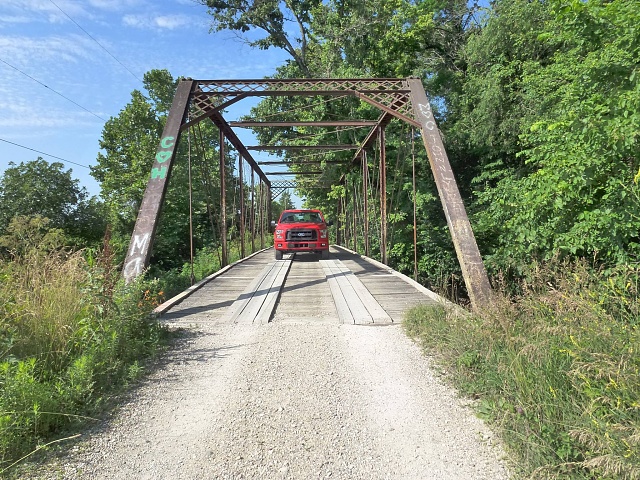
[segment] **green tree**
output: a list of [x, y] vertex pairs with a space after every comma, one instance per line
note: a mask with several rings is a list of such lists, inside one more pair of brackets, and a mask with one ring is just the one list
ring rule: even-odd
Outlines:
[[85, 188], [79, 186], [79, 181], [72, 178], [72, 170], [63, 170], [63, 164], [58, 162], [50, 163], [39, 157], [35, 160], [18, 164], [11, 162], [0, 180], [0, 233], [5, 232], [11, 221], [15, 216], [30, 217], [40, 216], [48, 219], [51, 227], [63, 230], [72, 243], [84, 245], [98, 241], [104, 233], [105, 227], [101, 203], [94, 197], [90, 198]]
[[[252, 1], [238, 0], [223, 1], [215, 0], [199, 0], [202, 5], [208, 6], [208, 11], [212, 18], [211, 31], [230, 30], [238, 32], [242, 35], [246, 34], [245, 41], [251, 46], [265, 50], [271, 47], [276, 47], [285, 50], [293, 59], [304, 76], [311, 76], [308, 63], [309, 24], [311, 20], [311, 9], [322, 2], [318, 0], [290, 0], [283, 2], [276, 0], [256, 0]], [[258, 30], [266, 33], [266, 37], [254, 40], [248, 40], [248, 34], [253, 30]], [[298, 31], [293, 35], [292, 30]]]
[[[609, 263], [628, 262], [638, 256], [639, 196], [634, 177], [640, 166], [638, 135], [640, 125], [637, 69], [640, 55], [635, 27], [639, 19], [636, 2], [621, 0], [607, 3], [591, 1], [578, 4], [521, 2], [508, 0], [498, 3], [486, 27], [470, 48], [477, 70], [472, 73], [468, 88], [477, 92], [475, 108], [467, 118], [468, 125], [481, 125], [470, 130], [478, 146], [483, 145], [488, 157], [478, 180], [479, 210], [477, 217], [483, 237], [491, 249], [496, 266], [524, 268], [532, 257], [546, 259], [558, 253], [570, 256], [594, 256]], [[514, 29], [517, 19], [530, 18], [531, 29]]]
[[[145, 73], [144, 80], [147, 96], [137, 90], [132, 92], [131, 101], [121, 112], [106, 123], [100, 145], [104, 152], [99, 154], [97, 165], [92, 168], [92, 174], [101, 184], [103, 197], [108, 208], [110, 221], [113, 227], [113, 240], [122, 255], [128, 244], [149, 177], [156, 151], [178, 82], [165, 70], [153, 70]], [[192, 191], [194, 227], [194, 247], [198, 249], [206, 246], [215, 247], [214, 243], [220, 240], [220, 225], [217, 214], [220, 204], [218, 163], [219, 153], [219, 138], [217, 130], [211, 122], [203, 122], [194, 128], [184, 132], [177, 147], [175, 162], [164, 201], [154, 244], [151, 266], [164, 271], [181, 266], [190, 257], [189, 190]], [[227, 177], [227, 219], [233, 218], [238, 195], [235, 186], [234, 159], [227, 148], [225, 157]], [[189, 175], [189, 159], [192, 167], [192, 180], [190, 188]]]

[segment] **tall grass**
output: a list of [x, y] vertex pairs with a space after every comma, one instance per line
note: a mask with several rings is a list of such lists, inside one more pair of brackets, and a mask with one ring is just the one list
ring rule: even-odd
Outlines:
[[535, 479], [640, 479], [640, 309], [638, 294], [640, 266], [629, 266], [606, 272], [594, 272], [581, 263], [554, 268], [537, 269], [533, 278], [519, 286], [520, 295], [512, 296], [497, 292], [492, 308], [478, 315], [463, 317], [442, 308], [419, 307], [410, 312], [405, 323], [408, 333], [421, 341], [426, 350], [435, 354], [451, 373], [450, 378], [462, 392], [475, 398], [479, 415], [490, 421], [500, 430], [521, 477]]
[[108, 255], [104, 252], [96, 258], [86, 251], [69, 252], [64, 249], [36, 244], [0, 259], [0, 472], [21, 455], [32, 451], [62, 428], [71, 426], [84, 416], [93, 414], [110, 394], [138, 376], [142, 370], [141, 361], [155, 352], [162, 342], [162, 329], [148, 318], [148, 314], [158, 302], [155, 282], [139, 282], [126, 286], [118, 282], [118, 276]]

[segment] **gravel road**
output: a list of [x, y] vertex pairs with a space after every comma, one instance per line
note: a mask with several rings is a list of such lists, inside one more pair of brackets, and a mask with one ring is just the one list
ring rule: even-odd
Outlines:
[[249, 325], [203, 322], [189, 326], [175, 348], [167, 352], [160, 365], [134, 392], [114, 417], [74, 446], [70, 453], [35, 471], [31, 478], [50, 479], [335, 479], [509, 479], [502, 452], [490, 432], [440, 379], [420, 350], [397, 325], [382, 327], [342, 325], [324, 318], [299, 320], [277, 318], [267, 325]]

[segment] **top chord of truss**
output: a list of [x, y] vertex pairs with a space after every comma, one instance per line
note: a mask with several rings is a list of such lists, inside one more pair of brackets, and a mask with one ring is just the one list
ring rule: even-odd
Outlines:
[[268, 127], [334, 127], [364, 127], [377, 125], [377, 121], [359, 120], [345, 120], [343, 121], [232, 121], [228, 123], [232, 127], [245, 128]]
[[215, 95], [254, 94], [274, 95], [288, 92], [301, 94], [305, 93], [322, 95], [323, 94], [357, 92], [363, 93], [396, 92], [409, 93], [409, 88], [405, 79], [391, 78], [381, 79], [282, 79], [278, 80], [272, 79], [230, 80], [195, 80], [197, 85], [196, 92], [207, 93]]

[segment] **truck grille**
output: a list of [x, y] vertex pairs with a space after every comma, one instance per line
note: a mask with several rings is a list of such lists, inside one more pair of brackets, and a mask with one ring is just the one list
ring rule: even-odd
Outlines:
[[286, 232], [286, 241], [306, 242], [314, 240], [317, 240], [317, 230], [311, 229], [291, 229]]

